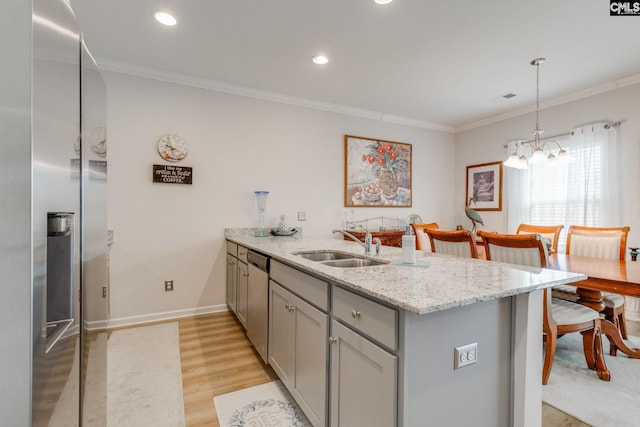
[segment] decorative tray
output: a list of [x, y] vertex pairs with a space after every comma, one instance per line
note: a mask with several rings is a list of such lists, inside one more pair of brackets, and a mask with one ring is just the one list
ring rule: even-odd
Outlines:
[[295, 228], [293, 228], [287, 231], [280, 231], [277, 229], [271, 229], [271, 234], [275, 236], [290, 236], [294, 235], [297, 231], [297, 229]]

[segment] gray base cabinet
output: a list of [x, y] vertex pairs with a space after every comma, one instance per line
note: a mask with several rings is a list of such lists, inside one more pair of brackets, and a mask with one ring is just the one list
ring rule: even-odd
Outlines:
[[326, 426], [327, 376], [327, 335], [328, 315], [307, 303], [272, 280], [270, 286], [270, 340], [269, 363], [298, 403], [314, 426]]
[[231, 311], [234, 313], [244, 328], [246, 329], [247, 325], [248, 309], [248, 272], [247, 257], [248, 249], [233, 242], [226, 241], [227, 260], [226, 281], [226, 302]]
[[248, 307], [248, 268], [247, 264], [239, 260], [237, 264], [237, 273], [236, 306], [236, 315], [242, 325], [246, 329], [247, 325]]
[[237, 310], [236, 302], [237, 292], [237, 259], [229, 253], [227, 255], [226, 282], [226, 302], [228, 307], [235, 313]]
[[397, 356], [389, 353], [352, 330], [333, 320], [331, 324], [331, 356], [330, 425], [336, 427], [365, 426], [396, 427]]

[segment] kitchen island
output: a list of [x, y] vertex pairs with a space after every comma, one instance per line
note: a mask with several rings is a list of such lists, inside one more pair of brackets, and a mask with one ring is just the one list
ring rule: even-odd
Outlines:
[[[542, 316], [542, 288], [582, 280], [586, 276], [552, 270], [513, 266], [485, 261], [418, 253], [416, 266], [402, 265], [400, 248], [382, 247], [382, 255], [370, 257], [385, 263], [363, 267], [340, 268], [304, 258], [296, 253], [328, 250], [363, 255], [364, 249], [357, 243], [345, 241], [340, 237], [310, 238], [297, 235], [286, 237], [254, 237], [251, 230], [227, 229], [227, 242], [271, 256], [270, 292], [269, 361], [314, 425], [343, 425], [417, 426], [434, 425], [539, 426], [541, 414]], [[305, 389], [304, 380], [313, 377], [313, 386]], [[293, 342], [291, 350], [283, 349], [289, 341]]]

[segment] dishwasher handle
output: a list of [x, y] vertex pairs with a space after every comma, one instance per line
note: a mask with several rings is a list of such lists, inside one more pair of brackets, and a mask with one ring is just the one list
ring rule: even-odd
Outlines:
[[247, 254], [247, 260], [248, 264], [250, 264], [254, 266], [262, 271], [267, 272], [269, 271], [269, 260], [270, 258], [260, 253], [249, 250]]

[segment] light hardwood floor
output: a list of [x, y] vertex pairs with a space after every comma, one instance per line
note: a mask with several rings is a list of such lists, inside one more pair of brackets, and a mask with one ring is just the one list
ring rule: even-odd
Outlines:
[[180, 346], [186, 426], [219, 426], [213, 400], [215, 396], [268, 382], [278, 378], [270, 367], [264, 364], [248, 341], [240, 324], [230, 312], [226, 312], [183, 319], [179, 319]]
[[[213, 402], [214, 396], [265, 383], [277, 379], [272, 369], [263, 363], [248, 341], [240, 324], [230, 312], [179, 319], [180, 339], [184, 402], [186, 426], [219, 426]], [[588, 425], [544, 403], [542, 427], [588, 427]], [[640, 337], [640, 323], [628, 323], [629, 333]]]

